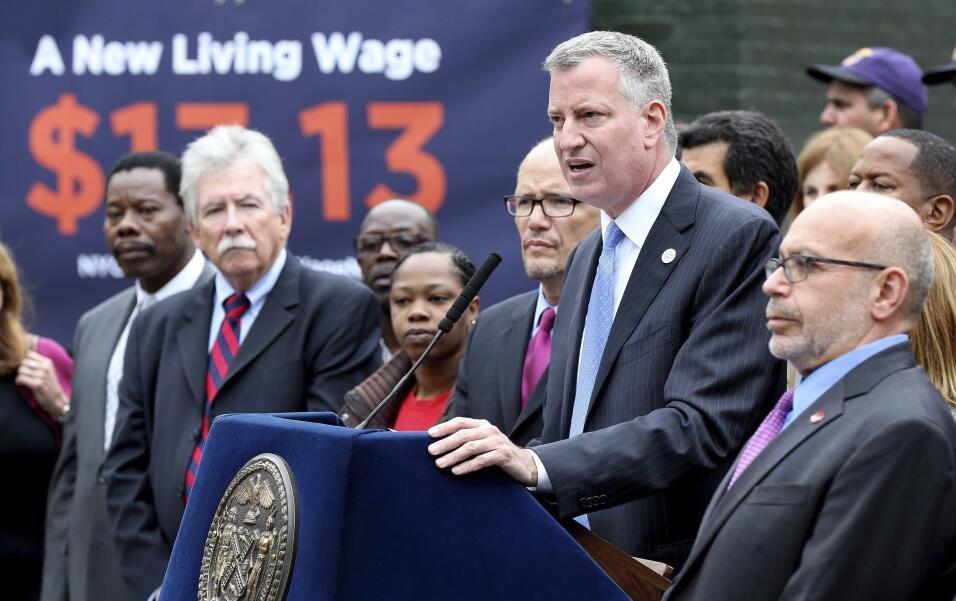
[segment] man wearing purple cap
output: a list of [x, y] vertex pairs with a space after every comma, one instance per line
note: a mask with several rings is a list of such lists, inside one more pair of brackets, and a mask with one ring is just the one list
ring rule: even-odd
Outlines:
[[947, 82], [951, 82], [956, 86], [956, 48], [954, 48], [950, 62], [933, 68], [925, 72], [922, 78], [923, 83], [929, 85], [942, 84]]
[[826, 106], [820, 116], [821, 122], [830, 127], [856, 127], [864, 130], [875, 136], [891, 129], [901, 128], [920, 129], [927, 106], [928, 91], [921, 79], [923, 74], [916, 62], [909, 56], [891, 48], [875, 47], [860, 49], [847, 58], [839, 65], [811, 65], [806, 72], [812, 77], [828, 84]]

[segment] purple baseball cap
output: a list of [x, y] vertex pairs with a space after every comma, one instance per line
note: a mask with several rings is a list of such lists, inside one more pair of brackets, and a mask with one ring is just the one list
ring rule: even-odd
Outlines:
[[858, 50], [842, 61], [841, 65], [812, 65], [807, 68], [807, 72], [811, 77], [827, 83], [835, 79], [847, 83], [864, 86], [875, 85], [883, 89], [900, 102], [920, 115], [925, 113], [928, 102], [928, 91], [922, 80], [922, 71], [913, 58], [894, 49], [883, 47], [868, 47]]
[[952, 59], [950, 63], [938, 66], [926, 71], [922, 79], [925, 84], [936, 84], [943, 83], [954, 80], [954, 76], [956, 76], [956, 48], [954, 48]]

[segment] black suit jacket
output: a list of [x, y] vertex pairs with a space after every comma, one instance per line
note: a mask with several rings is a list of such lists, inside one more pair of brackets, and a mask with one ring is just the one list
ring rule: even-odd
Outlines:
[[[134, 323], [127, 346], [115, 437], [104, 466], [107, 482], [107, 503], [124, 576], [134, 596], [145, 599], [161, 582], [184, 509], [183, 486], [189, 458], [198, 439], [204, 404], [204, 383], [208, 361], [208, 342], [215, 286], [214, 282], [173, 297], [143, 312]], [[329, 411], [340, 408], [345, 392], [373, 373], [381, 361], [377, 344], [380, 308], [372, 292], [357, 281], [305, 268], [290, 254], [274, 287], [242, 343], [212, 407], [212, 416], [243, 412]]]
[[[631, 554], [660, 561], [679, 568], [689, 552], [708, 499], [737, 451], [784, 389], [784, 365], [767, 353], [768, 333], [765, 327], [764, 262], [775, 252], [780, 238], [775, 223], [763, 209], [698, 183], [683, 167], [641, 250], [617, 312], [604, 351], [582, 435], [567, 440], [574, 397], [579, 354], [590, 291], [602, 245], [600, 229], [582, 242], [570, 259], [555, 329], [544, 421], [543, 444], [534, 448], [549, 474], [560, 516], [588, 513], [592, 530]], [[676, 254], [668, 263], [662, 256], [671, 248]]]
[[[728, 492], [726, 477], [711, 502], [685, 569], [668, 592], [667, 600], [753, 600], [780, 599], [859, 600], [952, 599], [953, 589], [941, 596], [934, 580], [956, 538], [956, 426], [944, 402], [922, 369], [917, 366], [907, 343], [884, 350], [855, 368], [802, 413], [748, 466]], [[813, 423], [810, 418], [819, 412], [823, 418]]]
[[535, 290], [508, 299], [483, 311], [472, 329], [456, 382], [455, 402], [451, 407], [451, 416], [464, 416], [487, 420], [509, 436], [513, 442], [522, 446], [541, 435], [543, 424], [543, 402], [547, 387], [548, 371], [544, 372], [523, 410], [520, 406], [523, 367], [532, 329], [538, 294]]

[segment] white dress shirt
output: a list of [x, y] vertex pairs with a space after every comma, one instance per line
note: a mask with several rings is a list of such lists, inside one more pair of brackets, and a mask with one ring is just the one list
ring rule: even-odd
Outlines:
[[[624, 235], [615, 250], [614, 315], [616, 314], [637, 261], [640, 252], [654, 223], [657, 219], [680, 173], [680, 165], [676, 159], [672, 159], [650, 186], [614, 220]], [[543, 493], [553, 493], [553, 488], [544, 465], [532, 449], [531, 453], [537, 467], [538, 475], [538, 484], [533, 490]], [[603, 239], [612, 220], [602, 209], [601, 214], [601, 230]], [[581, 349], [579, 347], [579, 366]]]
[[[242, 316], [240, 321], [239, 344], [243, 341], [265, 303], [268, 295], [274, 287], [287, 259], [287, 249], [282, 248], [268, 272], [245, 293], [250, 303], [250, 307]], [[215, 291], [207, 353], [211, 351], [226, 314], [222, 305], [223, 301], [236, 292], [236, 291], [217, 268], [215, 279]]]
[[108, 368], [106, 392], [107, 392], [104, 427], [104, 449], [108, 450], [112, 440], [118, 406], [118, 388], [123, 372], [125, 351], [132, 323], [138, 314], [157, 302], [193, 287], [201, 275], [206, 260], [198, 248], [182, 270], [154, 294], [145, 292], [137, 279], [135, 286], [136, 304], [126, 323], [123, 331], [111, 356]]

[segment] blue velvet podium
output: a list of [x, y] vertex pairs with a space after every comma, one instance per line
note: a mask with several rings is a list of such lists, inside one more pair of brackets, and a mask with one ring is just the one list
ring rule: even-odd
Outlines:
[[498, 472], [459, 478], [436, 468], [426, 450], [430, 440], [426, 434], [345, 429], [332, 413], [227, 415], [217, 419], [212, 427], [195, 484], [172, 553], [162, 589], [162, 601], [192, 601], [196, 600], [204, 544], [219, 501], [234, 475], [250, 459], [263, 452], [279, 454], [289, 464], [298, 494], [298, 544], [286, 599], [290, 601], [433, 600], [624, 600], [628, 597], [524, 488]]

